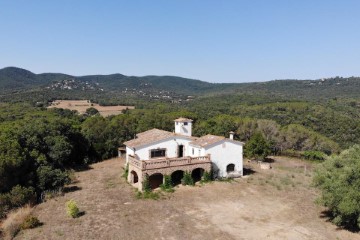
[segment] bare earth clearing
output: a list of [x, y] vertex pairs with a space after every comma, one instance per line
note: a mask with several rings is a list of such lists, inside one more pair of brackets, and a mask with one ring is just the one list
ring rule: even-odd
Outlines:
[[102, 116], [107, 117], [105, 116], [116, 115], [121, 114], [122, 110], [129, 109], [134, 109], [134, 106], [99, 106], [101, 105], [95, 103], [91, 103], [86, 100], [57, 100], [51, 103], [53, 104], [47, 108], [60, 108], [78, 111], [81, 115], [85, 113], [87, 109], [92, 107], [97, 109]]
[[[35, 213], [44, 224], [38, 228], [21, 232], [16, 239], [164, 239], [318, 239], [360, 239], [360, 234], [340, 229], [330, 223], [322, 213], [324, 209], [314, 204], [316, 193], [309, 185], [311, 180], [311, 165], [302, 161], [277, 157], [274, 162], [272, 170], [260, 170], [256, 164], [247, 164], [256, 172], [244, 178], [229, 182], [215, 182], [201, 186], [191, 187], [179, 186], [173, 194], [164, 194], [161, 200], [136, 200], [134, 189], [122, 179], [124, 161], [120, 159], [113, 159], [92, 165], [92, 169], [76, 173], [79, 182], [72, 185], [75, 191], [67, 193], [63, 196], [55, 198], [37, 206]], [[76, 219], [72, 219], [67, 216], [65, 210], [65, 202], [70, 199], [74, 199], [86, 214]], [[306, 173], [304, 169], [305, 163], [307, 167]]]

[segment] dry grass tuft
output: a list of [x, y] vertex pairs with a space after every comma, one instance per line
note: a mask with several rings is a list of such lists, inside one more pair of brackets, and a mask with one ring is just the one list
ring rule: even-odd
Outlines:
[[17, 209], [13, 211], [8, 214], [6, 219], [4, 220], [2, 224], [2, 228], [3, 236], [5, 240], [9, 240], [13, 239], [20, 230], [23, 223], [31, 214], [32, 213], [32, 209], [30, 205], [25, 206]]

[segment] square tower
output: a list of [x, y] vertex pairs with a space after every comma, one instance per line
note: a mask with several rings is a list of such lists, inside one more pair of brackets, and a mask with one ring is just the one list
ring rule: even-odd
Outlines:
[[193, 120], [181, 117], [181, 118], [176, 119], [174, 120], [175, 124], [175, 133], [187, 136], [192, 136], [192, 122]]

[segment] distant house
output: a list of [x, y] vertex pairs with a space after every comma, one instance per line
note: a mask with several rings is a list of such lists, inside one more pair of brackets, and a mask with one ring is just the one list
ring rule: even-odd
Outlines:
[[217, 178], [242, 176], [243, 172], [243, 143], [233, 139], [234, 132], [230, 132], [230, 137], [226, 138], [221, 136], [207, 135], [199, 138], [192, 136], [192, 119], [179, 118], [175, 120], [175, 132], [170, 132], [158, 129], [154, 129], [139, 133], [135, 139], [125, 142], [126, 150], [126, 162], [129, 166], [128, 182], [142, 191], [142, 181], [147, 175], [152, 189], [159, 187], [163, 182], [164, 175], [170, 175], [174, 184], [180, 183], [185, 171], [190, 172], [195, 181], [200, 180], [205, 171], [212, 172], [213, 176]]

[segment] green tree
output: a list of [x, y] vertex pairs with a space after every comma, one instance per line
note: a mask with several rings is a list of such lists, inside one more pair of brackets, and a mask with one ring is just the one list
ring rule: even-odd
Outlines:
[[85, 114], [91, 116], [98, 114], [99, 112], [96, 108], [92, 107], [88, 108], [87, 107]]
[[247, 157], [254, 158], [259, 160], [263, 160], [271, 153], [271, 149], [269, 144], [266, 140], [261, 133], [258, 132], [251, 136], [249, 140], [245, 145], [245, 153]]
[[335, 224], [352, 228], [360, 228], [360, 169], [360, 145], [356, 145], [344, 151], [339, 155], [335, 155], [330, 157], [317, 168], [313, 179], [314, 185], [321, 190], [322, 194], [319, 200], [320, 203], [328, 208], [331, 213], [332, 220]]

